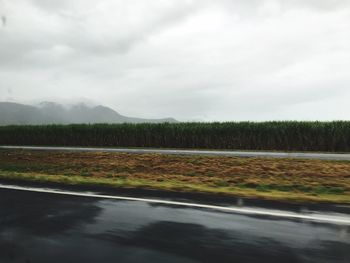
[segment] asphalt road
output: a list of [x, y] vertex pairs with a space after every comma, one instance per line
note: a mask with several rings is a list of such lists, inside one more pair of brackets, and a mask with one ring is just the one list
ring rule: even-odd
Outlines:
[[223, 156], [246, 157], [258, 157], [281, 158], [290, 158], [309, 159], [332, 160], [343, 160], [350, 161], [350, 154], [338, 153], [308, 153], [286, 152], [275, 152], [261, 151], [257, 152], [251, 151], [228, 151], [206, 150], [188, 150], [166, 149], [123, 148], [101, 148], [93, 147], [95, 148], [83, 147], [50, 147], [28, 146], [0, 146], [0, 149], [15, 149], [32, 150], [51, 151], [92, 152], [110, 152], [133, 153], [150, 153], [178, 155], [193, 155], [216, 156]]
[[[341, 262], [350, 263], [350, 224], [312, 220], [289, 217], [278, 217], [278, 210], [275, 215], [267, 213], [263, 214], [228, 211], [206, 207], [156, 202], [136, 199], [100, 197], [89, 193], [62, 193], [37, 192], [0, 188], [0, 262], [85, 262], [225, 262], [279, 262], [311, 262], [320, 263]], [[350, 221], [349, 214], [329, 214], [328, 218], [345, 218]]]

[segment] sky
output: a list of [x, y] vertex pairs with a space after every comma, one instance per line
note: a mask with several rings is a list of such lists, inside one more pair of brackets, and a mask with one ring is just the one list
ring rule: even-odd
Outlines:
[[172, 117], [184, 121], [228, 121], [305, 120], [350, 120], [350, 0], [98, 0], [0, 0], [0, 101], [31, 103], [47, 100], [69, 103], [81, 101], [108, 106], [124, 115], [148, 118]]

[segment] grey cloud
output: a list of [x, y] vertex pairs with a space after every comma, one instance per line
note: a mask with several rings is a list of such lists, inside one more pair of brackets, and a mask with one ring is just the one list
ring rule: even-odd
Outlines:
[[296, 9], [309, 9], [319, 11], [333, 11], [339, 9], [348, 8], [350, 4], [348, 0], [293, 0], [294, 1], [286, 0], [260, 0], [242, 1], [221, 0], [217, 1], [214, 1], [218, 4], [227, 8], [231, 11], [234, 12], [234, 11], [245, 14], [251, 14], [255, 13], [263, 8], [272, 9], [277, 9], [281, 12], [284, 12]]
[[[7, 6], [14, 24], [13, 28], [9, 27], [4, 33], [4, 41], [0, 41], [0, 55], [2, 64], [18, 66], [31, 65], [46, 66], [61, 62], [57, 57], [76, 59], [79, 55], [81, 60], [84, 56], [111, 56], [128, 52], [133, 46], [145, 40], [153, 34], [181, 21], [194, 12], [200, 6], [193, 4], [186, 4], [189, 1], [180, 1], [185, 4], [165, 6], [157, 7], [149, 3], [149, 8], [144, 4], [146, 15], [144, 20], [140, 19], [134, 25], [132, 21], [124, 21], [125, 16], [124, 12], [128, 12], [128, 16], [134, 16], [133, 9], [137, 10], [137, 1], [132, 1], [134, 6], [130, 7], [128, 1], [105, 1], [115, 8], [122, 8], [115, 14], [107, 9], [96, 10], [94, 1], [80, 1], [82, 11], [75, 13], [70, 1], [50, 1], [32, 1], [35, 5], [24, 5], [21, 9], [21, 1], [15, 1]], [[69, 52], [62, 54], [56, 54], [60, 50], [64, 49]], [[25, 18], [28, 11], [30, 18]], [[27, 20], [31, 21], [27, 24]]]
[[[58, 97], [63, 98], [86, 97], [111, 107], [126, 115], [153, 118], [171, 116], [179, 119], [228, 120], [304, 119], [314, 117], [326, 119], [350, 116], [350, 109], [344, 106], [346, 99], [350, 100], [348, 89], [350, 60], [350, 2], [343, 0], [294, 1], [274, 0], [233, 1], [229, 0], [166, 0], [162, 1], [114, 0], [64, 0], [60, 1], [46, 0], [5, 0], [0, 3], [0, 16], [5, 15], [7, 19], [6, 26], [0, 27], [0, 101], [11, 97], [17, 100], [37, 100], [43, 97]], [[10, 96], [7, 91], [10, 87], [13, 91]]]
[[345, 0], [307, 0], [309, 1], [297, 0], [293, 1], [283, 0], [282, 3], [286, 8], [290, 7], [309, 8], [313, 8], [325, 11], [330, 11], [347, 7], [349, 7], [349, 1]]

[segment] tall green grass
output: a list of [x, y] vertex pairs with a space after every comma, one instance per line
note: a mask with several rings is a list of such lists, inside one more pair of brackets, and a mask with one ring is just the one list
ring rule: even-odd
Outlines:
[[346, 121], [326, 122], [306, 122], [284, 121], [280, 122], [235, 122], [213, 123], [171, 123], [151, 124], [147, 123], [139, 124], [90, 124], [30, 126], [0, 126], [0, 145], [45, 145], [68, 146], [92, 146], [125, 147], [155, 147], [178, 148], [225, 149], [256, 150], [312, 151], [346, 152], [350, 152], [350, 122]]

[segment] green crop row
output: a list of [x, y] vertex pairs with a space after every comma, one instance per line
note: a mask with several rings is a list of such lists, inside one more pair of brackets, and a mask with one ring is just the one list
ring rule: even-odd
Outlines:
[[278, 122], [250, 122], [196, 123], [168, 123], [152, 124], [148, 123], [136, 124], [85, 124], [63, 125], [21, 126], [0, 126], [0, 145], [45, 145], [68, 146], [95, 146], [118, 147], [152, 147], [175, 148], [222, 149], [257, 150], [309, 151], [350, 152], [350, 122], [346, 121], [324, 122], [309, 122], [282, 121]]

